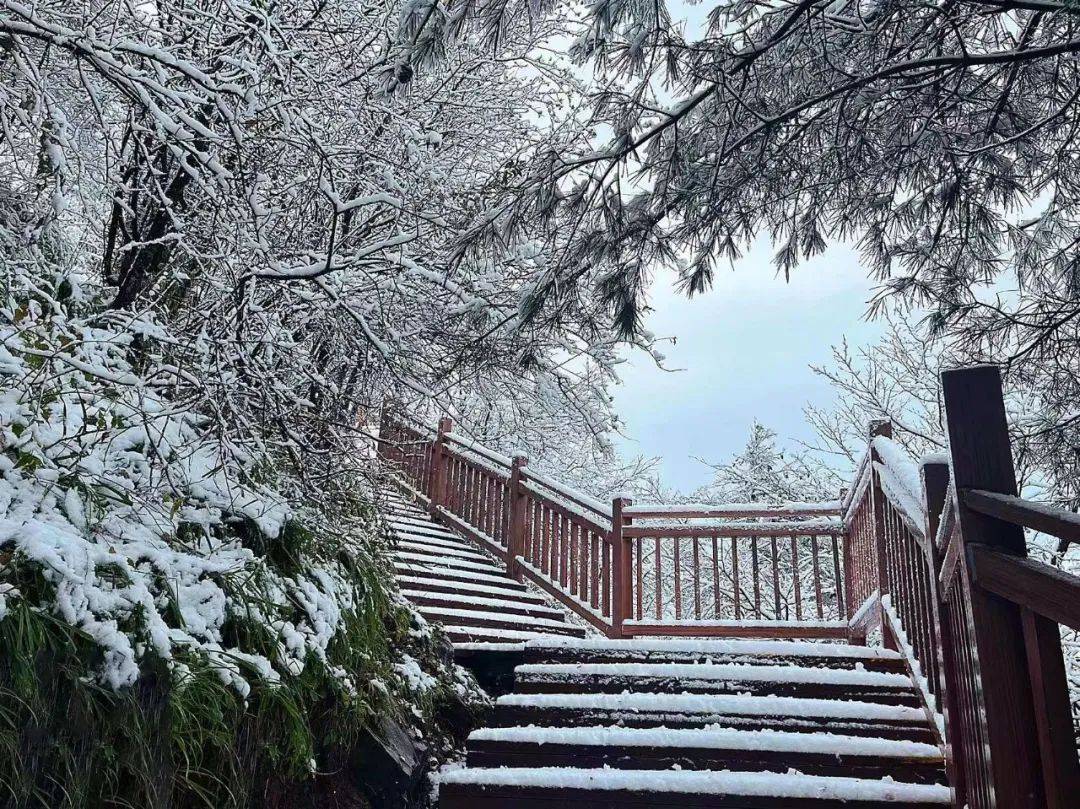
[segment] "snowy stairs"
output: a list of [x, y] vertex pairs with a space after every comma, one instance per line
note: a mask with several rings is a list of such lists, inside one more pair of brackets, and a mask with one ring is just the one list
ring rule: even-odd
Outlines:
[[500, 562], [490, 557], [466, 540], [430, 519], [427, 513], [397, 495], [387, 493], [384, 515], [395, 542], [394, 563], [397, 581], [404, 595], [427, 621], [441, 624], [454, 644], [518, 642], [553, 635], [585, 637], [586, 629], [567, 623], [565, 614], [509, 576]]
[[473, 733], [468, 740], [466, 768], [444, 771], [440, 777], [440, 809], [499, 807], [695, 807], [910, 807], [949, 804], [942, 757], [899, 655], [882, 649], [777, 641], [615, 641], [548, 638], [523, 644], [513, 692], [499, 698], [488, 726]]

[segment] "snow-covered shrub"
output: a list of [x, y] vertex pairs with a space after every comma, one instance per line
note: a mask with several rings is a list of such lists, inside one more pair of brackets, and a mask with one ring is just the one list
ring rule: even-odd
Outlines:
[[[324, 753], [359, 733], [375, 711], [389, 712], [435, 738], [438, 699], [471, 700], [469, 681], [437, 655], [437, 638], [394, 597], [379, 551], [379, 526], [359, 487], [341, 480], [334, 509], [308, 507], [285, 475], [276, 474], [275, 457], [218, 430], [189, 392], [166, 330], [146, 315], [102, 311], [80, 273], [55, 266], [43, 275], [40, 254], [31, 274], [12, 252], [0, 306], [0, 704], [0, 779], [18, 802], [36, 794], [88, 807], [110, 798], [150, 804], [166, 795], [183, 803], [202, 791], [221, 805], [246, 803], [260, 777], [310, 776]], [[172, 763], [177, 766], [148, 767], [147, 749], [158, 746]], [[253, 770], [246, 785], [228, 782], [243, 765]], [[87, 733], [104, 745], [91, 751], [78, 738]], [[237, 747], [249, 733], [263, 753]]]

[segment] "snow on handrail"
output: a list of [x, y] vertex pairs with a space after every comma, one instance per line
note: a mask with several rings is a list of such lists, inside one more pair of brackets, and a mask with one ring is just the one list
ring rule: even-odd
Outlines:
[[841, 500], [841, 509], [845, 523], [850, 517], [852, 512], [861, 498], [865, 486], [869, 480], [870, 464], [870, 448], [868, 447], [857, 466], [852, 478], [853, 484]]
[[506, 467], [507, 472], [512, 465], [512, 459], [504, 455], [458, 433], [452, 432], [444, 434], [447, 440], [454, 443], [471, 452], [484, 457], [485, 459]]
[[676, 519], [723, 518], [820, 517], [840, 516], [840, 501], [828, 501], [819, 503], [795, 502], [776, 504], [752, 503], [734, 503], [714, 505], [708, 504], [680, 504], [672, 505], [646, 504], [626, 507], [623, 511], [624, 516], [630, 516], [642, 519], [661, 518]]
[[610, 520], [612, 512], [610, 504], [605, 504], [582, 492], [573, 489], [531, 469], [525, 468], [521, 473], [523, 478], [541, 486], [550, 489], [571, 502], [584, 506], [598, 515]]
[[871, 443], [881, 460], [873, 465], [878, 474], [883, 493], [904, 519], [910, 529], [920, 537], [924, 537], [927, 518], [919, 468], [908, 456], [899, 444], [883, 436], [874, 437]]
[[844, 528], [842, 521], [828, 518], [812, 518], [803, 520], [771, 521], [745, 520], [713, 520], [689, 524], [685, 522], [666, 522], [634, 523], [623, 528], [623, 536], [630, 537], [674, 538], [678, 537], [709, 536], [815, 536], [841, 534]]

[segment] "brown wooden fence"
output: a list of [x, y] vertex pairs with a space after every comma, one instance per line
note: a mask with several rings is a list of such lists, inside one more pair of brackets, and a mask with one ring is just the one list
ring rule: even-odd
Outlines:
[[662, 635], [847, 638], [849, 633], [844, 594], [843, 526], [839, 503], [729, 506], [637, 507], [621, 497], [604, 504], [529, 469], [525, 457], [510, 458], [453, 433], [446, 418], [433, 430], [388, 409], [384, 409], [380, 430], [380, 454], [402, 484], [442, 522], [464, 534], [505, 562], [514, 577], [533, 582], [610, 637]]
[[636, 506], [623, 497], [604, 504], [529, 470], [526, 458], [508, 458], [453, 433], [447, 418], [433, 431], [385, 408], [380, 429], [380, 454], [400, 482], [441, 521], [462, 532], [506, 562], [514, 577], [530, 580], [608, 636], [679, 635], [722, 637], [840, 638], [861, 644], [873, 637], [902, 654], [945, 753], [956, 805], [979, 809], [1063, 808], [1080, 806], [1080, 775], [1059, 627], [1080, 628], [1080, 578], [1028, 558], [1024, 528], [1069, 541], [1080, 541], [1080, 516], [1018, 498], [999, 373], [996, 367], [982, 366], [943, 373], [942, 384], [950, 454], [913, 464], [892, 440], [889, 422], [872, 422], [868, 449], [842, 502], [817, 504], [701, 506]]

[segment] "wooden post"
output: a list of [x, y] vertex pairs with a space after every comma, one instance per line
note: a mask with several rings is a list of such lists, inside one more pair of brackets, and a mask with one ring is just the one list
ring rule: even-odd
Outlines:
[[[994, 791], [994, 805], [1003, 809], [1030, 809], [1055, 805], [1044, 792], [1040, 747], [1040, 728], [1049, 719], [1036, 714], [1029, 672], [1023, 618], [1019, 606], [983, 591], [974, 580], [973, 566], [965, 553], [964, 560], [971, 584], [964, 596], [968, 601], [974, 649], [967, 651], [977, 663], [981, 688], [968, 696], [980, 707], [972, 713], [982, 728], [986, 747], [977, 751], [971, 743], [964, 746], [964, 756], [978, 756], [981, 760], [970, 763], [974, 769], [984, 771]], [[979, 489], [1016, 496], [1017, 488], [998, 367], [979, 366], [943, 372], [942, 383], [954, 483], [958, 499], [957, 521], [964, 545], [982, 544], [1000, 551], [1026, 557], [1026, 545], [1022, 527], [977, 513], [964, 505], [962, 494], [966, 489]], [[963, 688], [954, 664], [947, 675], [947, 688]]]
[[509, 509], [507, 547], [508, 571], [511, 576], [519, 581], [523, 580], [524, 574], [520, 563], [524, 553], [527, 509], [527, 495], [523, 488], [521, 478], [521, 470], [527, 466], [528, 458], [517, 454], [512, 460], [511, 472], [508, 485]]
[[623, 515], [624, 508], [633, 504], [631, 499], [619, 497], [612, 500], [612, 524], [610, 539], [612, 557], [613, 577], [612, 585], [613, 593], [611, 612], [612, 630], [612, 637], [624, 637], [623, 622], [632, 615], [632, 553], [627, 541], [623, 536], [623, 527], [630, 523], [630, 518]]
[[432, 447], [431, 467], [429, 472], [430, 488], [428, 493], [429, 501], [429, 510], [433, 517], [437, 517], [438, 508], [447, 504], [447, 470], [446, 435], [452, 431], [452, 420], [448, 417], [443, 417], [439, 420], [437, 434]]
[[[885, 501], [875, 464], [881, 463], [881, 457], [872, 444], [875, 437], [891, 438], [893, 434], [891, 420], [875, 420], [869, 424], [870, 456], [870, 481], [873, 515], [873, 524], [878, 576], [877, 588], [881, 601], [889, 592], [886, 547]], [[898, 650], [898, 645], [890, 630], [884, 614], [884, 604], [879, 602], [879, 617], [883, 644], [887, 649]]]

